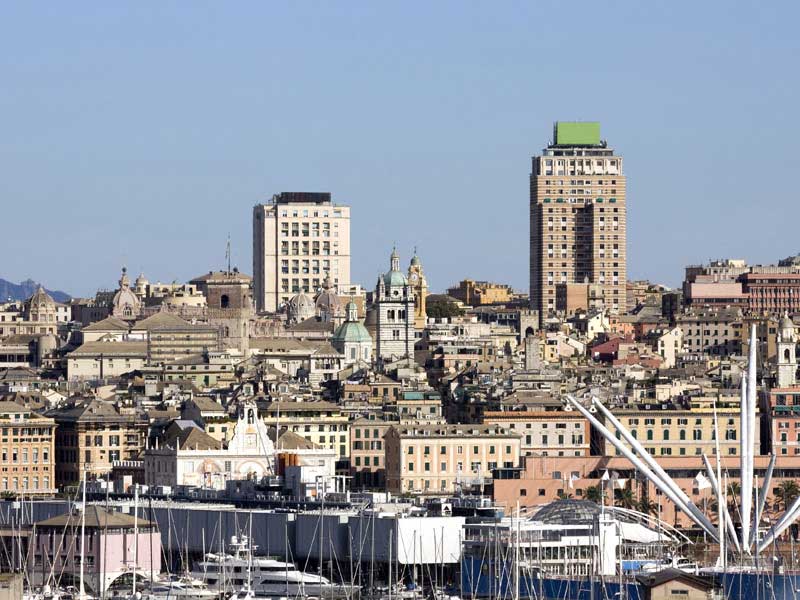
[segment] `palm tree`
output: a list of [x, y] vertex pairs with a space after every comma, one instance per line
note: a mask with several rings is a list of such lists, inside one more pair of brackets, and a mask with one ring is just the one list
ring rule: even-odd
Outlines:
[[793, 480], [783, 480], [778, 486], [778, 496], [783, 505], [784, 511], [788, 509], [791, 504], [800, 496], [800, 486]]
[[615, 489], [614, 492], [615, 501], [616, 505], [628, 509], [633, 509], [636, 505], [636, 499], [631, 488], [623, 488], [621, 489]]
[[605, 495], [604, 491], [602, 491], [600, 485], [594, 485], [586, 488], [585, 493], [585, 498], [590, 501], [597, 503], [601, 503]]
[[658, 505], [645, 496], [643, 496], [636, 502], [636, 509], [640, 512], [644, 514], [649, 515], [658, 516]]

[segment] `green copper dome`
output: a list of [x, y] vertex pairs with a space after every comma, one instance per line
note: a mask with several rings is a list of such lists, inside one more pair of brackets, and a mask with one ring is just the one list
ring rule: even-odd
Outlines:
[[372, 342], [372, 339], [367, 330], [360, 322], [347, 321], [340, 325], [334, 334], [332, 340], [338, 342], [353, 343]]
[[384, 276], [384, 282], [387, 287], [393, 286], [398, 287], [404, 286], [408, 284], [406, 276], [402, 272], [393, 270], [388, 272]]

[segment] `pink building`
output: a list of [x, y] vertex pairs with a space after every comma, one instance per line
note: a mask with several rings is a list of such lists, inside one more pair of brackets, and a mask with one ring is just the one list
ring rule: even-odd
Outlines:
[[[130, 586], [132, 569], [137, 565], [137, 578], [149, 579], [151, 574], [158, 575], [161, 569], [161, 539], [157, 524], [141, 518], [135, 523], [132, 515], [107, 510], [91, 505], [87, 508], [85, 521], [84, 574], [84, 585], [88, 593], [103, 593], [116, 582], [118, 586], [126, 579]], [[33, 580], [40, 583], [44, 574], [54, 572], [57, 578], [62, 573], [60, 584], [78, 586], [80, 574], [81, 548], [81, 516], [79, 510], [36, 523], [33, 543], [29, 546], [29, 566]]]

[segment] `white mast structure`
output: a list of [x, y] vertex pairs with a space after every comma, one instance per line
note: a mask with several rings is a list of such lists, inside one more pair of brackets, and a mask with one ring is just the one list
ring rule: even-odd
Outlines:
[[[757, 329], [753, 323], [750, 334], [748, 362], [746, 376], [742, 378], [740, 401], [740, 411], [741, 531], [737, 532], [726, 505], [726, 491], [718, 469], [716, 475], [707, 456], [703, 456], [705, 469], [717, 499], [721, 523], [716, 527], [617, 418], [598, 399], [593, 397], [588, 408], [571, 396], [567, 396], [568, 406], [577, 409], [617, 451], [628, 459], [640, 473], [665, 495], [714, 541], [724, 543], [730, 541], [734, 549], [747, 555], [763, 552], [779, 535], [800, 518], [800, 498], [798, 498], [762, 539], [758, 541], [758, 526], [772, 479], [776, 457], [772, 455], [762, 484], [754, 499], [754, 467], [757, 391]], [[601, 422], [595, 415], [599, 410], [609, 427]], [[717, 457], [719, 462], [719, 431], [716, 431]], [[630, 446], [623, 444], [613, 430]]]

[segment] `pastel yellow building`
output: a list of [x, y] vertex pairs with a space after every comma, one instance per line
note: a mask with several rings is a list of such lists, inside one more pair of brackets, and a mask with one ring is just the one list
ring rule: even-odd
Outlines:
[[2, 446], [0, 446], [2, 474], [0, 481], [0, 491], [13, 493], [17, 492], [25, 495], [50, 494], [55, 492], [54, 454], [56, 421], [37, 414], [14, 402], [2, 401], [0, 405], [0, 430], [2, 434]]
[[492, 470], [499, 468], [511, 468], [519, 465], [520, 455], [520, 436], [497, 425], [446, 425], [416, 425], [391, 427], [385, 435], [387, 490], [394, 493], [427, 494], [449, 493], [468, 487], [479, 487], [492, 480]]

